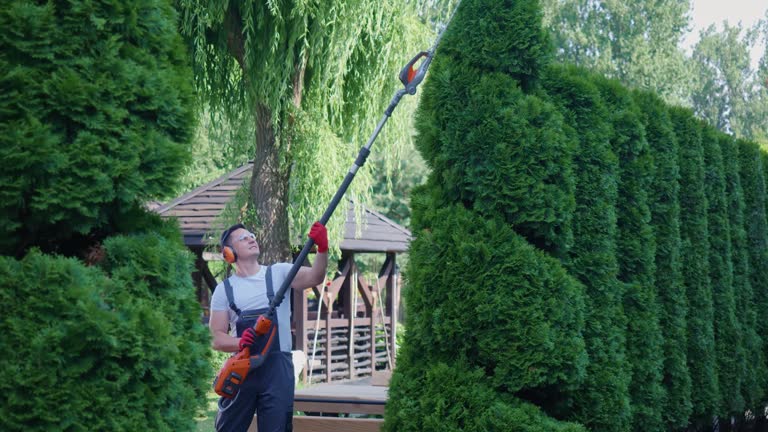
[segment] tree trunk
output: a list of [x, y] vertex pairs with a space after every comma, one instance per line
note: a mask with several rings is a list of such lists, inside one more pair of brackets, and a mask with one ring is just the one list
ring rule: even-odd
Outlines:
[[279, 262], [291, 261], [288, 221], [288, 188], [290, 173], [290, 166], [281, 167], [279, 150], [272, 124], [272, 111], [263, 104], [259, 104], [256, 111], [256, 150], [250, 187], [252, 200], [257, 219], [256, 233], [261, 253], [260, 262], [267, 264]]
[[[273, 127], [273, 116], [280, 114], [272, 112], [271, 108], [262, 102], [257, 102], [255, 113], [255, 139], [256, 149], [250, 186], [251, 200], [256, 213], [256, 226], [254, 226], [261, 251], [260, 262], [267, 264], [290, 261], [292, 257], [289, 230], [288, 210], [289, 198], [290, 163], [281, 164], [281, 147], [287, 154], [290, 150], [291, 137], [290, 132], [282, 134], [282, 143], [276, 142], [276, 132]], [[225, 25], [228, 30], [227, 44], [231, 55], [235, 58], [243, 72], [243, 79], [247, 82], [250, 76], [247, 67], [243, 35], [242, 18], [236, 3], [229, 5]], [[292, 102], [297, 108], [301, 104], [306, 57], [298, 63], [294, 72]], [[294, 119], [288, 118], [289, 131]]]

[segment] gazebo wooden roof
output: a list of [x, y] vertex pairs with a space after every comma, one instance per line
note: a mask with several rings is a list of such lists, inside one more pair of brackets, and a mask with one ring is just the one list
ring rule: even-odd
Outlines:
[[[202, 247], [207, 244], [205, 237], [208, 233], [224, 228], [216, 226], [218, 217], [243, 184], [251, 178], [252, 163], [248, 163], [157, 208], [153, 210], [166, 218], [174, 217], [179, 221], [185, 244], [190, 247]], [[357, 227], [353, 205], [350, 201], [345, 227], [344, 237], [340, 245], [341, 250], [352, 252], [405, 252], [411, 239], [411, 232], [378, 212], [365, 208], [363, 212], [365, 219], [361, 225], [361, 236], [355, 237]]]

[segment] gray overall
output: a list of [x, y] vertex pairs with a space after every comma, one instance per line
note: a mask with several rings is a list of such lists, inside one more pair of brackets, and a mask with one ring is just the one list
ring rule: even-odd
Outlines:
[[[293, 401], [294, 397], [294, 380], [291, 353], [280, 351], [279, 331], [277, 331], [266, 359], [260, 367], [251, 370], [233, 400], [221, 397], [218, 404], [219, 410], [215, 422], [217, 432], [247, 432], [256, 412], [258, 432], [292, 432]], [[237, 337], [240, 337], [245, 329], [254, 326], [258, 317], [267, 312], [268, 308], [241, 311], [234, 303], [231, 283], [226, 279], [224, 284], [230, 307], [237, 315], [236, 326]], [[267, 296], [271, 304], [274, 296], [271, 274], [271, 267], [267, 267], [266, 278]], [[257, 338], [251, 350], [252, 353], [260, 352], [263, 348], [267, 338]], [[277, 314], [274, 314], [274, 325], [279, 326]]]

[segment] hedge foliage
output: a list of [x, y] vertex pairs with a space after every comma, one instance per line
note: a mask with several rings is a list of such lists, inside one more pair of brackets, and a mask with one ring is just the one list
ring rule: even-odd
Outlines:
[[68, 254], [82, 246], [77, 239], [100, 232], [99, 238], [115, 232], [114, 225], [142, 202], [168, 193], [189, 156], [188, 147], [195, 125], [194, 99], [187, 56], [176, 26], [176, 15], [171, 2], [163, 0], [144, 0], [132, 2], [91, 1], [43, 2], [11, 0], [0, 9], [0, 87], [4, 90], [0, 103], [0, 157], [4, 163], [0, 178], [0, 253], [20, 257], [31, 247]]
[[750, 427], [747, 409], [759, 416], [768, 397], [766, 390], [768, 324], [758, 315], [768, 307], [768, 224], [766, 216], [766, 156], [755, 143], [733, 139], [697, 120], [688, 109], [667, 106], [656, 94], [627, 90], [618, 83], [572, 66], [549, 64], [535, 1], [464, 0], [446, 34], [425, 86], [417, 120], [417, 146], [432, 170], [428, 181], [412, 194], [414, 234], [406, 276], [407, 331], [390, 388], [384, 428], [390, 431], [443, 430], [455, 431], [531, 430], [660, 431], [707, 428], [718, 417], [724, 426], [735, 417], [739, 426]]
[[710, 250], [708, 267], [712, 293], [713, 314], [712, 319], [714, 336], [716, 369], [719, 391], [717, 396], [715, 414], [726, 418], [729, 413], [744, 411], [744, 403], [741, 394], [741, 371], [744, 352], [740, 338], [741, 332], [737, 321], [733, 274], [733, 258], [731, 236], [728, 218], [725, 169], [720, 141], [728, 138], [721, 135], [713, 128], [705, 125], [703, 129], [702, 142], [704, 153], [705, 179], [705, 188], [708, 207], [707, 213]]
[[106, 260], [103, 267], [86, 267], [75, 259], [46, 255], [34, 250], [21, 260], [0, 257], [0, 299], [6, 310], [0, 323], [0, 344], [7, 350], [0, 360], [0, 387], [4, 402], [0, 407], [0, 429], [8, 431], [82, 431], [105, 430], [125, 431], [146, 430], [169, 431], [192, 430], [197, 409], [204, 399], [209, 374], [208, 333], [199, 320], [199, 310], [190, 276], [190, 258], [178, 243], [153, 234], [113, 237], [105, 243]]
[[178, 32], [174, 2], [162, 0], [37, 2], [10, 0], [0, 10], [0, 89], [0, 156], [4, 163], [0, 178], [0, 296], [4, 311], [0, 320], [0, 394], [0, 431], [84, 431], [191, 430], [209, 384], [209, 334], [200, 322], [200, 311], [191, 279], [192, 257], [181, 242], [178, 228], [165, 224], [144, 210], [145, 203], [169, 192], [190, 155], [188, 148], [195, 126], [196, 114], [187, 55]]
[[[764, 366], [768, 358], [768, 333], [768, 323], [764, 317], [768, 301], [768, 232], [765, 205], [766, 198], [765, 194], [766, 186], [758, 144], [748, 141], [738, 140], [741, 184], [744, 196], [744, 222], [746, 237], [746, 249], [749, 268], [748, 276], [752, 291], [750, 296], [744, 300], [745, 308], [744, 312], [753, 327], [757, 337], [750, 341], [747, 355], [752, 364]], [[747, 397], [747, 407], [754, 407], [765, 400], [768, 383], [768, 371], [763, 367], [755, 367], [752, 378], [754, 385], [750, 387]]]
[[618, 266], [616, 252], [617, 223], [616, 218], [618, 159], [611, 149], [610, 140], [612, 133], [608, 110], [596, 86], [584, 71], [573, 68], [553, 68], [545, 75], [543, 85], [565, 116], [567, 124], [578, 133], [579, 145], [574, 157], [574, 174], [576, 185], [576, 206], [573, 219], [574, 243], [565, 260], [567, 270], [586, 286], [587, 311], [584, 335], [590, 360], [586, 381], [573, 397], [574, 417], [592, 429], [609, 430], [624, 430], [630, 419], [628, 388], [630, 376], [625, 353], [625, 319], [622, 306], [622, 290], [617, 278]]
[[704, 179], [704, 153], [702, 145], [702, 127], [689, 110], [674, 107], [670, 112], [674, 128], [679, 144], [681, 227], [681, 254], [684, 284], [688, 303], [687, 330], [688, 352], [688, 366], [692, 381], [691, 399], [693, 408], [692, 417], [694, 423], [709, 424], [717, 405], [718, 386], [715, 365], [712, 295], [708, 271], [709, 261], [709, 241], [707, 211], [708, 204], [706, 197]]
[[[497, 72], [483, 73], [446, 54], [436, 58], [431, 73], [431, 81], [439, 81], [441, 85], [425, 86], [417, 116], [418, 148], [426, 160], [438, 174], [433, 180], [443, 185], [443, 198], [450, 202], [462, 202], [484, 215], [501, 215], [532, 243], [554, 254], [562, 253], [568, 246], [571, 237], [569, 226], [574, 204], [574, 186], [570, 159], [575, 143], [564, 131], [562, 116], [550, 102], [521, 90], [516, 80], [507, 74]], [[526, 174], [509, 176], [512, 172]]]
[[634, 99], [641, 112], [642, 120], [654, 162], [654, 172], [649, 191], [649, 205], [651, 213], [651, 222], [656, 244], [654, 283], [659, 305], [659, 319], [663, 341], [663, 359], [662, 380], [666, 398], [662, 410], [663, 421], [668, 429], [679, 429], [686, 426], [692, 409], [691, 398], [691, 380], [687, 365], [687, 341], [686, 330], [687, 302], [683, 283], [681, 255], [679, 184], [680, 174], [678, 163], [678, 143], [668, 109], [659, 96], [646, 92], [634, 92]]
[[617, 211], [616, 257], [618, 262], [617, 278], [622, 284], [624, 312], [626, 316], [626, 353], [630, 377], [629, 392], [631, 404], [631, 430], [639, 432], [664, 431], [663, 413], [665, 393], [662, 384], [663, 358], [663, 342], [659, 314], [659, 305], [654, 284], [656, 246], [651, 225], [651, 212], [649, 202], [649, 190], [652, 183], [654, 168], [650, 147], [646, 138], [640, 109], [632, 99], [631, 93], [617, 81], [594, 78], [611, 114], [609, 118], [612, 126], [611, 146], [619, 161]]

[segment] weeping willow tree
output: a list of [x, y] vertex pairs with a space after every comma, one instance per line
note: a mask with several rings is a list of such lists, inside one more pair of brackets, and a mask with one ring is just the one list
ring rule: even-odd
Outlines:
[[[248, 202], [266, 262], [290, 258], [290, 228], [302, 231], [321, 214], [364, 141], [373, 130], [397, 86], [397, 72], [417, 50], [425, 48], [433, 34], [419, 19], [414, 2], [365, 0], [356, 2], [299, 1], [293, 2], [263, 1], [213, 2], [181, 0], [182, 30], [191, 44], [197, 90], [211, 111], [214, 122], [252, 129], [253, 171], [249, 187]], [[409, 115], [402, 113], [394, 116], [377, 144], [375, 152], [386, 148], [390, 168], [409, 137]], [[353, 198], [366, 199], [372, 180], [370, 172], [362, 170], [349, 190]], [[416, 102], [410, 99], [400, 111], [412, 111]], [[330, 226], [344, 223], [341, 210]]]

